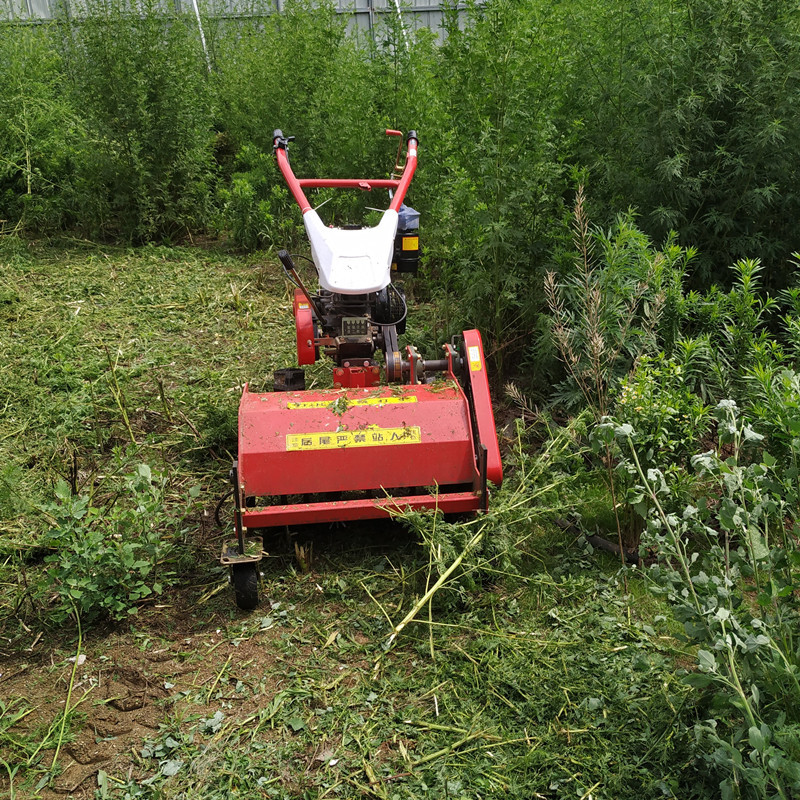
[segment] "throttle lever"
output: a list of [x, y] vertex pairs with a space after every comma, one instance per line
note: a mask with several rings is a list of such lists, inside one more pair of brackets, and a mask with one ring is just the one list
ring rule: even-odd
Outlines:
[[295, 283], [302, 291], [309, 303], [317, 319], [321, 319], [321, 315], [317, 306], [310, 293], [305, 286], [296, 269], [296, 267], [288, 251], [282, 249], [277, 254], [286, 272], [291, 275]]

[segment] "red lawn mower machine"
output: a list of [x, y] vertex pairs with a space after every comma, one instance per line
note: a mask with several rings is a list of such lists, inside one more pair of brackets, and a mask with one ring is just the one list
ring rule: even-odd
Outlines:
[[[405, 332], [407, 306], [403, 290], [392, 281], [395, 276], [417, 271], [419, 260], [418, 214], [403, 203], [417, 164], [418, 135], [412, 130], [402, 144], [390, 179], [296, 179], [288, 160], [290, 138], [277, 129], [272, 140], [278, 166], [301, 210], [320, 287], [312, 292], [303, 282], [287, 251], [277, 253], [294, 287], [293, 304], [299, 367], [275, 371], [273, 393], [254, 393], [244, 388], [238, 416], [238, 457], [232, 468], [235, 539], [224, 544], [220, 562], [230, 567], [238, 607], [252, 610], [258, 603], [258, 563], [263, 556], [263, 528], [390, 517], [407, 509], [430, 509], [452, 514], [488, 509], [488, 484], [501, 485], [502, 470], [481, 339], [478, 330], [468, 330], [443, 347], [443, 358], [424, 360], [413, 344], [400, 348], [397, 338]], [[376, 227], [334, 227], [326, 225], [308, 201], [304, 190], [320, 188], [388, 190], [390, 202]], [[303, 366], [314, 364], [322, 352], [333, 361], [333, 388], [306, 390]], [[400, 131], [388, 130], [387, 135], [403, 137]]]

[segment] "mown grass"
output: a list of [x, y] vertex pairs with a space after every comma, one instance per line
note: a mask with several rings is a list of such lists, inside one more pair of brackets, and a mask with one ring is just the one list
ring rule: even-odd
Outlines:
[[[674, 737], [686, 692], [670, 669], [671, 640], [654, 641], [638, 623], [625, 621], [625, 609], [613, 584], [573, 574], [553, 578], [545, 573], [531, 578], [524, 589], [509, 593], [493, 587], [468, 609], [437, 614], [433, 626], [433, 658], [426, 626], [417, 626], [391, 655], [382, 656], [378, 644], [386, 633], [386, 621], [365, 591], [390, 599], [398, 610], [414, 596], [402, 570], [385, 557], [352, 565], [352, 550], [319, 575], [292, 581], [270, 574], [266, 582], [275, 607], [227, 629], [227, 637], [256, 640], [276, 626], [280, 633], [267, 639], [280, 681], [259, 673], [260, 664], [241, 667], [235, 659], [222, 665], [221, 680], [211, 697], [201, 690], [175, 704], [159, 736], [144, 748], [139, 766], [150, 785], [127, 789], [143, 796], [182, 797], [201, 792], [208, 797], [264, 792], [272, 796], [477, 797], [505, 794], [516, 797], [634, 797], [642, 788], [677, 787], [688, 756], [684, 739]], [[253, 696], [260, 708], [247, 716], [236, 712]]]
[[[433, 567], [430, 545], [395, 524], [302, 531], [268, 538], [260, 609], [249, 615], [236, 610], [217, 557], [213, 509], [225, 486], [235, 438], [237, 399], [245, 381], [268, 387], [273, 369], [293, 364], [293, 327], [282, 278], [269, 254], [242, 258], [218, 249], [149, 247], [135, 250], [74, 243], [64, 246], [36, 245], [5, 237], [2, 246], [0, 453], [3, 465], [0, 498], [0, 610], [9, 687], [26, 680], [25, 698], [6, 697], [0, 681], [0, 756], [6, 765], [0, 785], [16, 797], [50, 797], [53, 787], [74, 797], [357, 797], [571, 797], [708, 796], [694, 767], [689, 690], [680, 680], [681, 647], [671, 634], [672, 621], [658, 601], [644, 597], [634, 575], [624, 587], [614, 563], [580, 551], [532, 508], [524, 524], [499, 526], [510, 542], [525, 540], [525, 557], [510, 574], [484, 569], [438, 595], [388, 647], [388, 635], [430, 585]], [[174, 576], [159, 597], [144, 597], [136, 615], [113, 625], [97, 620], [79, 646], [73, 620], [55, 629], [47, 566], [48, 506], [60, 478], [104, 509], [125, 503], [119, 476], [143, 462], [166, 478], [163, 509], [152, 522], [176, 539], [165, 568]], [[110, 748], [115, 736], [98, 734], [98, 715], [118, 700], [114, 683], [134, 666], [145, 685], [150, 728], [115, 738], [125, 745], [88, 766], [87, 778], [73, 787], [81, 742]], [[65, 660], [80, 650], [87, 660], [79, 669]], [[304, 572], [294, 558], [296, 542], [305, 549]], [[499, 508], [515, 495], [513, 474]], [[547, 479], [566, 468], [552, 461]]]
[[[80, 491], [100, 482], [113, 450], [133, 447], [140, 458], [179, 468], [191, 463], [205, 479], [215, 478], [228, 461], [226, 450], [235, 444], [235, 418], [238, 395], [245, 380], [261, 386], [269, 382], [273, 368], [291, 362], [289, 343], [281, 332], [280, 318], [288, 309], [278, 271], [258, 256], [243, 259], [194, 249], [147, 248], [137, 251], [88, 245], [70, 249], [34, 248], [6, 239], [3, 255], [3, 353], [0, 406], [3, 410], [2, 459], [9, 473], [5, 478], [26, 488], [15, 496], [39, 499], [50, 490], [55, 474], [68, 479]], [[26, 512], [9, 525], [15, 546], [22, 541], [12, 534], [31, 523]]]

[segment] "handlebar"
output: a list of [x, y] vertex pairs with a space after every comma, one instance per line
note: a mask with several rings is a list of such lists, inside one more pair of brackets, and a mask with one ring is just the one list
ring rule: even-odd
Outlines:
[[[416, 168], [418, 139], [416, 131], [409, 131], [406, 140], [406, 161], [400, 178], [367, 180], [359, 179], [297, 179], [289, 163], [288, 154], [288, 144], [295, 139], [294, 135], [286, 138], [280, 129], [275, 129], [273, 135], [273, 147], [279, 168], [294, 198], [304, 214], [311, 210], [311, 206], [303, 191], [304, 188], [356, 188], [367, 191], [376, 188], [393, 189], [393, 195], [389, 206], [390, 210], [398, 211], [404, 199]], [[402, 132], [386, 129], [386, 135], [402, 135]]]
[[288, 143], [295, 140], [295, 136], [285, 137], [281, 129], [275, 129], [273, 133], [273, 148], [275, 149], [279, 148], [285, 151], [288, 150]]

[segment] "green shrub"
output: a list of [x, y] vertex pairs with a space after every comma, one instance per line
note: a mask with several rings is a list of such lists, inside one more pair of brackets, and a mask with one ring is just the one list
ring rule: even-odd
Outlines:
[[91, 496], [73, 494], [66, 482], [60, 480], [54, 489], [58, 502], [47, 505], [43, 510], [53, 518], [53, 526], [42, 544], [55, 551], [46, 557], [48, 583], [41, 588], [45, 597], [54, 592], [55, 600], [47, 614], [56, 621], [64, 620], [74, 608], [85, 622], [104, 616], [119, 620], [136, 613], [140, 603], [158, 594], [174, 580], [174, 573], [163, 566], [168, 559], [174, 564], [179, 520], [165, 514], [165, 479], [153, 475], [148, 464], [139, 464], [134, 471], [126, 475], [117, 495], [106, 506], [98, 506]]
[[232, 240], [238, 246], [248, 250], [268, 246], [279, 248], [292, 246], [301, 240], [302, 225], [299, 220], [300, 214], [295, 212], [293, 200], [281, 177], [273, 155], [260, 152], [253, 145], [245, 145], [237, 156], [236, 163], [239, 170], [234, 172], [228, 185], [220, 189], [219, 196], [221, 204], [221, 228], [230, 231]]
[[77, 155], [77, 177], [74, 193], [75, 212], [80, 223], [96, 236], [112, 236], [134, 241], [175, 238], [202, 227], [208, 222], [214, 179], [212, 122], [213, 116], [206, 68], [194, 20], [186, 15], [168, 18], [154, 0], [142, 0], [132, 12], [123, 0], [107, 4], [89, 0], [87, 16], [71, 27], [71, 35], [65, 47], [74, 103], [84, 117], [88, 135]]
[[745, 259], [733, 264], [729, 271], [733, 276], [731, 289], [725, 292], [715, 285], [704, 293], [689, 292], [682, 302], [684, 319], [683, 332], [675, 347], [692, 388], [708, 402], [735, 395], [750, 399], [755, 377], [786, 361], [786, 354], [772, 331], [773, 315], [778, 306], [777, 301], [763, 291], [761, 276], [764, 268], [757, 260]]
[[235, 152], [248, 145], [263, 153], [272, 153], [272, 131], [277, 128], [298, 138], [291, 154], [294, 171], [301, 176], [340, 177], [365, 176], [375, 167], [375, 142], [380, 140], [382, 121], [375, 116], [373, 103], [375, 95], [367, 52], [346, 33], [346, 20], [330, 3], [313, 4], [304, 0], [292, 0], [285, 4], [281, 14], [274, 14], [272, 4], [253, 4], [254, 17], [240, 20], [219, 32], [217, 70], [214, 79], [220, 129], [225, 131]]
[[649, 571], [654, 592], [669, 599], [683, 628], [682, 639], [698, 648], [696, 670], [686, 672], [684, 681], [700, 691], [695, 737], [708, 769], [719, 778], [722, 798], [793, 798], [800, 790], [800, 751], [798, 741], [800, 698], [800, 662], [796, 645], [800, 625], [795, 596], [800, 587], [800, 551], [796, 542], [798, 499], [796, 440], [792, 445], [792, 457], [783, 463], [759, 448], [764, 442], [732, 400], [723, 400], [716, 407], [720, 448], [694, 457], [693, 463], [702, 480], [696, 484], [697, 495], [676, 514], [668, 511], [674, 489], [667, 473], [657, 468], [646, 468], [633, 427], [608, 420], [599, 427], [604, 438], [616, 436], [651, 510], [644, 546], [659, 556]]
[[559, 275], [549, 271], [544, 282], [544, 291], [551, 314], [551, 334], [554, 346], [564, 366], [566, 377], [556, 388], [555, 399], [569, 406], [588, 405], [598, 419], [609, 412], [611, 396], [634, 365], [645, 355], [655, 355], [663, 343], [677, 339], [681, 320], [680, 302], [682, 278], [694, 252], [682, 249], [670, 240], [660, 252], [636, 226], [632, 213], [619, 216], [608, 232], [590, 226], [585, 209], [583, 192], [579, 189], [575, 210], [574, 230], [575, 252], [572, 264]]
[[742, 258], [759, 258], [766, 267], [770, 285], [784, 285], [789, 272], [787, 258], [800, 242], [796, 220], [800, 211], [796, 164], [800, 155], [800, 121], [794, 111], [800, 91], [800, 8], [789, 0], [692, 0], [679, 6], [668, 3], [581, 6], [569, 8], [573, 30], [581, 31], [574, 44], [575, 79], [567, 108], [581, 121], [576, 152], [580, 164], [590, 168], [592, 193], [610, 214], [629, 203], [641, 210], [643, 228], [658, 241], [671, 229], [679, 231], [681, 243], [696, 246], [701, 254], [695, 265], [695, 286], [727, 281], [727, 265]]
[[615, 416], [622, 423], [630, 424], [636, 432], [636, 446], [644, 464], [663, 467], [667, 464], [688, 466], [689, 459], [697, 450], [710, 422], [709, 408], [686, 387], [682, 366], [660, 354], [654, 357], [643, 356], [636, 368], [622, 381], [615, 405]]
[[437, 80], [442, 98], [441, 127], [432, 134], [436, 148], [426, 175], [435, 191], [426, 236], [429, 266], [436, 280], [458, 300], [449, 311], [453, 329], [479, 325], [486, 339], [486, 350], [494, 367], [501, 371], [520, 354], [545, 305], [537, 288], [543, 276], [545, 257], [560, 233], [566, 172], [558, 155], [559, 135], [552, 116], [558, 90], [557, 39], [548, 10], [537, 4], [499, 0], [480, 6], [469, 4], [467, 21], [463, 28], [456, 13], [446, 18], [446, 39], [438, 55]]
[[0, 35], [0, 83], [3, 87], [3, 101], [0, 105], [0, 230], [18, 225], [32, 230], [51, 229], [74, 221], [63, 200], [72, 177], [74, 151], [81, 134], [81, 124], [64, 91], [63, 65], [54, 48], [54, 25], [35, 26], [7, 25]]

